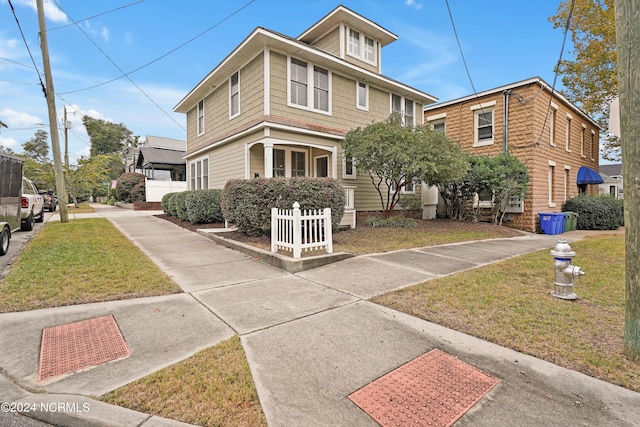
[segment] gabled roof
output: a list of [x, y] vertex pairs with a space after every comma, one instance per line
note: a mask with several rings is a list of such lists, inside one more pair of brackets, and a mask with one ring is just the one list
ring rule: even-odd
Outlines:
[[[552, 92], [552, 87], [541, 78], [537, 76], [528, 79], [480, 92], [474, 94], [451, 100], [425, 106], [423, 109], [425, 112], [447, 106], [453, 105], [489, 95], [491, 95], [535, 83], [540, 85], [545, 90], [550, 93]], [[590, 122], [596, 128], [600, 129], [599, 124], [592, 119], [584, 112], [564, 97], [561, 93], [556, 90], [553, 90], [553, 96], [559, 99], [568, 105]]]
[[137, 166], [140, 167], [146, 164], [155, 164], [178, 165], [186, 164], [186, 161], [183, 159], [184, 151], [171, 150], [159, 148], [141, 147], [140, 150], [140, 154], [137, 160]]
[[183, 98], [174, 108], [175, 112], [186, 113], [202, 99], [228, 80], [232, 74], [267, 48], [273, 49], [283, 54], [295, 56], [344, 75], [359, 79], [379, 88], [387, 90], [412, 99], [423, 104], [428, 104], [438, 101], [435, 97], [385, 76], [368, 70], [326, 52], [309, 44], [296, 39], [264, 28], [258, 27]]
[[606, 175], [610, 177], [613, 176], [622, 176], [622, 165], [621, 163], [619, 164], [603, 164], [599, 165], [599, 172]]
[[186, 141], [184, 140], [147, 135], [144, 142], [143, 147], [160, 148], [181, 151], [186, 151]]
[[382, 47], [398, 39], [397, 36], [374, 22], [356, 13], [342, 5], [341, 4], [323, 18], [300, 35], [297, 40], [311, 44], [331, 31], [342, 23], [359, 30], [376, 39], [380, 42]]

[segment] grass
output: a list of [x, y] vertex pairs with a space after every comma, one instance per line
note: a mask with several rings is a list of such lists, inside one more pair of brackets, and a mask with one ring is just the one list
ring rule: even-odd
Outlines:
[[46, 224], [27, 245], [13, 265], [9, 274], [0, 281], [0, 312], [11, 312], [86, 303], [168, 294], [180, 292], [180, 288], [105, 218], [75, 219], [67, 223], [54, 222]]
[[154, 415], [192, 424], [207, 426], [267, 426], [266, 420], [262, 412], [246, 358], [238, 336], [202, 351], [179, 363], [163, 369], [103, 396], [102, 401]]
[[581, 267], [586, 273], [573, 287], [579, 298], [575, 301], [560, 300], [550, 295], [554, 280], [553, 259], [547, 250], [521, 256], [510, 260], [428, 282], [374, 298], [372, 301], [461, 332], [469, 334], [635, 391], [640, 393], [640, 364], [629, 360], [624, 355], [623, 333], [625, 308], [624, 235], [602, 235], [590, 237], [571, 245], [577, 254], [572, 263]]
[[389, 227], [362, 227], [334, 234], [334, 252], [345, 252], [359, 255], [428, 246], [465, 241], [503, 237], [497, 233], [482, 231], [456, 230], [443, 230], [427, 231], [422, 229]]
[[77, 208], [72, 204], [68, 205], [67, 210], [68, 208], [68, 214], [90, 213], [92, 213], [96, 212], [95, 209], [88, 204], [86, 203], [79, 203], [79, 207]]

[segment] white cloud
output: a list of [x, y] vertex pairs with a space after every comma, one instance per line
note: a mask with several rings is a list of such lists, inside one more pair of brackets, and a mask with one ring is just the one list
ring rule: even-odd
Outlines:
[[2, 146], [6, 148], [13, 148], [11, 149], [17, 148], [18, 144], [18, 141], [12, 138], [5, 138], [0, 136], [0, 146]]
[[107, 27], [102, 27], [101, 34], [102, 37], [105, 41], [106, 42], [110, 41], [109, 40], [110, 33]]
[[19, 128], [24, 127], [32, 127], [40, 123], [44, 123], [42, 119], [36, 116], [27, 113], [16, 111], [12, 109], [8, 108], [4, 108], [0, 110], [0, 117], [2, 117], [2, 120], [7, 126]]
[[[67, 15], [63, 12], [51, 1], [43, 2], [45, 17], [54, 22], [61, 23], [67, 23]], [[17, 0], [16, 3], [25, 6], [31, 7], [35, 11], [37, 11], [36, 0]]]
[[420, 10], [422, 8], [423, 4], [414, 0], [406, 0], [405, 3], [408, 6], [415, 8], [416, 10]]

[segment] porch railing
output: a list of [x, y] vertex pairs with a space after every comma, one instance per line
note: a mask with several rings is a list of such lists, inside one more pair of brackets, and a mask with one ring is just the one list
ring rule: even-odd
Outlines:
[[331, 208], [301, 211], [299, 203], [295, 202], [292, 210], [272, 208], [271, 215], [271, 252], [282, 250], [292, 252], [295, 259], [301, 258], [302, 251], [309, 251], [325, 249], [327, 253], [333, 253], [331, 218]]

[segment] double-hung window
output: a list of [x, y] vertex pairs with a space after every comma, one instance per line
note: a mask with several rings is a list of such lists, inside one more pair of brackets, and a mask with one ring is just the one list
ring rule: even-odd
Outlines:
[[205, 120], [204, 103], [204, 99], [203, 99], [198, 102], [197, 109], [197, 134], [198, 136], [202, 135], [205, 131]]
[[374, 39], [365, 35], [354, 29], [350, 28], [348, 33], [347, 50], [349, 55], [357, 58], [374, 65], [376, 57], [376, 43]]
[[400, 115], [401, 119], [403, 125], [408, 126], [414, 126], [415, 122], [414, 101], [403, 97], [396, 94], [391, 94], [391, 113], [396, 113]]
[[240, 91], [239, 72], [235, 72], [231, 77], [229, 83], [229, 105], [230, 119], [240, 114]]
[[356, 90], [357, 94], [357, 102], [356, 106], [358, 109], [367, 110], [368, 112], [369, 94], [369, 88], [368, 84], [361, 82], [357, 82]]
[[307, 176], [307, 152], [295, 150], [288, 148], [273, 148], [273, 177], [284, 177]]
[[209, 179], [209, 171], [208, 158], [206, 157], [190, 162], [190, 189], [193, 190], [208, 189]]
[[[297, 59], [291, 57], [289, 69], [289, 97], [290, 105], [306, 108], [312, 110], [330, 113], [331, 94], [330, 89], [330, 75], [329, 71], [320, 67], [312, 65]], [[308, 102], [311, 98], [312, 102]]]
[[496, 103], [494, 100], [490, 102], [473, 105], [471, 108], [474, 114], [474, 147], [489, 145], [494, 144], [494, 107]]

